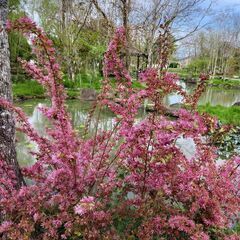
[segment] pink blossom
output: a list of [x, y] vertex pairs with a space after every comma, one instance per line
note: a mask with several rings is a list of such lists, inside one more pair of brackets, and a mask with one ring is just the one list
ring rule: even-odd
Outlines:
[[[99, 94], [98, 101], [94, 109], [102, 109], [107, 106], [116, 116], [113, 122], [113, 128], [108, 130], [96, 129], [94, 135], [88, 134], [88, 129], [94, 110], [90, 113], [85, 134], [77, 135], [72, 125], [70, 117], [65, 106], [66, 95], [63, 86], [59, 84], [63, 79], [52, 42], [43, 31], [31, 20], [25, 17], [9, 23], [8, 30], [16, 30], [32, 40], [33, 53], [36, 57], [34, 61], [19, 60], [25, 71], [43, 86], [51, 100], [51, 106], [39, 108], [52, 124], [46, 127], [46, 136], [40, 136], [30, 124], [27, 117], [22, 110], [3, 99], [0, 99], [0, 106], [13, 112], [22, 132], [26, 134], [38, 147], [38, 151], [32, 153], [36, 160], [34, 164], [20, 170], [24, 178], [28, 180], [28, 185], [17, 188], [15, 173], [11, 166], [7, 165], [4, 159], [0, 159], [0, 216], [0, 231], [6, 239], [24, 239], [30, 235], [40, 239], [66, 239], [70, 238], [97, 239], [130, 239], [134, 234], [140, 239], [164, 238], [177, 239], [183, 233], [186, 239], [201, 240], [209, 240], [214, 227], [214, 232], [224, 239], [239, 239], [237, 235], [229, 235], [221, 230], [229, 227], [233, 220], [238, 218], [240, 201], [239, 157], [226, 159], [220, 167], [217, 163], [218, 156], [209, 133], [217, 130], [217, 119], [205, 114], [200, 114], [195, 110], [197, 102], [206, 85], [207, 76], [200, 76], [201, 80], [195, 92], [190, 96], [177, 85], [178, 76], [155, 68], [147, 69], [139, 76], [144, 88], [140, 90], [132, 88], [132, 79], [119, 54], [126, 44], [125, 29], [120, 27], [115, 33], [104, 58], [104, 75], [102, 92]], [[168, 118], [163, 101], [164, 96], [174, 92], [180, 94], [191, 109], [181, 109], [175, 112], [176, 120]], [[196, 153], [189, 159], [181, 152], [176, 143], [180, 137], [192, 139], [196, 146]], [[136, 122], [138, 111], [146, 99], [153, 103], [153, 112]], [[115, 74], [116, 86], [113, 89], [109, 75]], [[125, 221], [129, 221], [130, 225], [124, 226]], [[122, 229], [119, 235], [119, 223]]]
[[76, 214], [82, 215], [94, 209], [95, 207], [94, 197], [90, 196], [82, 198], [79, 202], [75, 207], [74, 209]]

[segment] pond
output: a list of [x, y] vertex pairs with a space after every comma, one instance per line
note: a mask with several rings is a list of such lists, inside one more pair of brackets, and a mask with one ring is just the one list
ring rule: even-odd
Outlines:
[[[27, 115], [31, 124], [37, 131], [40, 135], [45, 135], [46, 126], [50, 126], [48, 121], [39, 110], [39, 108], [45, 105], [49, 105], [49, 101], [40, 99], [41, 100], [28, 100], [17, 104], [17, 106], [21, 107]], [[72, 100], [68, 100], [67, 103], [68, 111], [71, 115], [72, 123], [76, 130], [82, 130], [86, 121], [88, 118], [88, 113], [92, 106], [92, 102], [88, 101]], [[17, 153], [19, 162], [21, 166], [30, 165], [34, 160], [29, 153], [29, 151], [36, 148], [33, 143], [29, 142], [28, 138], [24, 134], [17, 132], [16, 139], [17, 137]], [[111, 129], [114, 123], [114, 116], [111, 112], [106, 110], [102, 110], [100, 115], [95, 114], [91, 119], [90, 129], [94, 129], [98, 121], [99, 128], [104, 129]]]
[[[29, 121], [38, 132], [43, 135], [45, 134], [45, 127], [50, 124], [38, 109], [38, 107], [49, 104], [48, 100], [44, 100], [30, 100], [19, 103], [16, 104], [21, 107], [29, 117]], [[240, 101], [240, 90], [222, 90], [211, 88], [209, 88], [203, 95], [200, 100], [200, 104], [204, 104], [209, 103], [212, 105], [232, 106], [235, 102]], [[73, 126], [80, 131], [83, 127], [87, 119], [89, 109], [91, 108], [92, 102], [86, 102], [78, 100], [68, 100], [67, 102], [68, 108], [69, 113], [70, 111]], [[17, 150], [18, 158], [20, 165], [25, 166], [31, 164], [34, 160], [29, 153], [30, 150], [36, 148], [32, 143], [28, 141], [27, 137], [20, 133], [17, 133]], [[114, 115], [110, 111], [104, 110], [99, 117], [99, 122], [98, 126], [103, 129], [111, 129], [114, 123]], [[165, 100], [165, 105], [169, 105], [181, 102], [181, 97], [177, 95], [169, 95]], [[90, 127], [91, 129], [95, 128], [98, 117], [96, 114], [92, 119]], [[186, 142], [185, 145], [186, 151], [190, 151], [188, 148], [192, 149], [192, 145], [190, 142]], [[190, 93], [194, 86], [185, 86]], [[144, 115], [144, 112], [139, 112], [139, 119]], [[185, 143], [181, 143], [182, 146]]]
[[[213, 106], [220, 105], [227, 107], [231, 106], [235, 103], [240, 101], [240, 89], [225, 89], [213, 87], [208, 87], [204, 93], [202, 95], [199, 102], [199, 105], [204, 105], [209, 103], [209, 104]], [[182, 98], [182, 97], [176, 94], [170, 94], [165, 100], [165, 104], [169, 106], [169, 105], [174, 104], [181, 102]], [[197, 86], [194, 84], [186, 83], [182, 81], [178, 83], [181, 85], [183, 89], [189, 93], [192, 93], [194, 89]]]

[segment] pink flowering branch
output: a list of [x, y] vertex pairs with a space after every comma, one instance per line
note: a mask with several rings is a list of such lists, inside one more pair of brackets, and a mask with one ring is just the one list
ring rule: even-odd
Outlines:
[[[32, 42], [33, 54], [37, 57], [29, 62], [20, 59], [24, 70], [45, 88], [51, 100], [51, 106], [40, 109], [53, 124], [47, 131], [47, 136], [43, 137], [37, 134], [22, 111], [0, 98], [0, 106], [14, 112], [23, 132], [39, 147], [33, 155], [36, 161], [32, 165], [21, 169], [28, 184], [20, 189], [15, 189], [15, 176], [10, 168], [0, 161], [0, 216], [0, 237], [11, 240], [20, 239], [136, 239], [205, 239], [237, 239], [236, 235], [229, 229], [229, 225], [234, 224], [238, 219], [240, 202], [239, 157], [226, 159], [222, 165], [217, 164], [218, 157], [216, 148], [212, 146], [211, 132], [217, 127], [217, 120], [207, 115], [196, 112], [197, 101], [204, 90], [206, 77], [202, 76], [195, 93], [188, 95], [177, 84], [178, 77], [164, 70], [170, 50], [162, 48], [159, 61], [161, 69], [146, 69], [140, 76], [140, 81], [146, 86], [141, 90], [133, 89], [130, 73], [126, 70], [122, 58], [125, 46], [125, 31], [122, 27], [116, 31], [104, 57], [104, 72], [103, 87], [98, 100], [99, 108], [108, 107], [116, 116], [113, 129], [101, 130], [97, 125], [93, 135], [76, 136], [65, 106], [65, 94], [62, 84], [62, 76], [51, 40], [48, 39], [47, 35], [28, 18], [21, 18], [8, 24], [8, 29], [21, 32]], [[163, 104], [163, 97], [174, 92], [181, 94], [191, 109], [181, 109], [176, 112], [177, 118], [173, 120], [165, 115], [166, 110]], [[144, 100], [150, 100], [154, 105], [154, 112], [136, 122], [136, 116]], [[178, 144], [179, 139], [191, 139], [195, 145], [195, 152], [188, 157]], [[169, 39], [169, 28], [158, 41]], [[116, 76], [113, 88], [111, 75]], [[224, 230], [228, 228], [231, 234]]]

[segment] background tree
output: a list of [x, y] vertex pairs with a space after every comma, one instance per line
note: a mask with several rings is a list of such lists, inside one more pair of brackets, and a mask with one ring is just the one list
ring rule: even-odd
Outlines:
[[[12, 81], [15, 82], [29, 80], [29, 79], [22, 69], [22, 68], [19, 63], [18, 58], [18, 57], [29, 60], [32, 56], [31, 51], [29, 44], [25, 38], [20, 34], [16, 32], [10, 32], [8, 35], [9, 42], [10, 58], [11, 71]], [[23, 2], [19, 0], [9, 0], [9, 11], [8, 18], [11, 20], [16, 20], [16, 19], [27, 15], [23, 7]]]
[[[127, 47], [124, 51], [126, 67], [132, 71], [136, 69], [136, 59], [129, 56], [133, 53], [139, 53], [143, 56], [147, 56], [147, 60], [142, 61], [140, 68], [145, 68], [145, 65], [152, 66], [158, 62], [156, 62], [158, 51], [158, 37], [162, 25], [167, 24], [171, 29], [172, 39], [174, 43], [178, 41], [188, 37], [200, 28], [204, 26], [203, 21], [204, 17], [208, 14], [209, 5], [204, 4], [208, 0], [152, 0], [148, 1], [134, 0], [73, 0], [27, 0], [22, 7], [18, 0], [13, 0], [17, 14], [24, 14], [24, 7], [28, 14], [38, 22], [45, 30], [48, 35], [53, 41], [58, 51], [59, 58], [65, 78], [65, 86], [77, 85], [82, 87], [82, 75], [91, 73], [90, 83], [99, 73], [104, 53], [106, 50], [106, 46], [116, 27], [122, 25], [126, 29]], [[28, 59], [27, 42], [12, 40], [14, 41], [10, 41], [13, 63], [16, 55], [16, 48], [19, 44], [22, 49], [26, 48], [26, 54], [25, 59]], [[13, 73], [14, 79], [19, 79], [19, 73]]]
[[28, 8], [32, 9], [37, 15], [41, 25], [52, 40], [57, 48], [59, 55], [62, 56], [60, 60], [62, 64], [63, 70], [69, 80], [73, 81], [77, 79], [80, 72], [87, 69], [98, 70], [99, 60], [103, 55], [104, 51], [106, 50], [105, 31], [102, 25], [101, 19], [94, 18], [91, 14], [93, 10], [91, 2], [87, 1], [73, 0], [75, 1], [59, 0], [49, 0], [51, 1], [42, 0], [40, 1], [32, 1]]
[[[211, 3], [206, 7], [202, 7], [205, 0], [151, 0], [146, 2], [138, 0], [127, 1], [123, 0], [113, 1], [92, 0], [93, 4], [102, 17], [108, 22], [113, 23], [114, 26], [123, 25], [127, 31], [127, 41], [130, 49], [133, 46], [145, 52], [148, 57], [148, 66], [151, 67], [154, 63], [154, 52], [156, 52], [157, 38], [161, 30], [161, 26], [167, 23], [171, 27], [171, 31], [174, 37], [174, 42], [181, 40], [189, 36], [203, 26], [202, 22], [204, 18], [208, 13]], [[112, 16], [111, 12], [118, 13]], [[196, 11], [198, 14], [198, 18], [196, 18]], [[179, 31], [180, 28], [182, 32]]]
[[[227, 14], [222, 14], [216, 19], [215, 23], [211, 28], [203, 30], [192, 36], [191, 38], [187, 39], [187, 44], [191, 58], [191, 62], [188, 66], [189, 69], [198, 73], [202, 71], [209, 72], [214, 79], [217, 75], [221, 75], [223, 77], [230, 76], [239, 75], [239, 62], [240, 40], [240, 28], [239, 23], [240, 15], [233, 11]], [[217, 27], [221, 25], [221, 28]]]

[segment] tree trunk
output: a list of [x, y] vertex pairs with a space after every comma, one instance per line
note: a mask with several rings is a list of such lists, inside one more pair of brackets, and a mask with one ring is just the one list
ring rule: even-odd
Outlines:
[[129, 19], [129, 15], [131, 6], [131, 0], [121, 0], [122, 4], [122, 11], [123, 25], [125, 29], [126, 33], [127, 48], [126, 49], [125, 64], [127, 69], [129, 69], [130, 65], [130, 35], [130, 31], [128, 23]]
[[[7, 99], [8, 101], [12, 101], [12, 90], [10, 70], [10, 59], [8, 39], [7, 33], [5, 29], [7, 16], [8, 6], [8, 0], [0, 0], [0, 30], [1, 28], [0, 35], [0, 97]], [[18, 163], [16, 158], [15, 135], [15, 122], [13, 117], [11, 113], [4, 109], [0, 108], [0, 157], [13, 167], [14, 171], [15, 170], [18, 181], [18, 186], [20, 186], [23, 181]]]
[[153, 55], [153, 45], [152, 40], [147, 40], [149, 41], [148, 45], [149, 43], [147, 53], [148, 54], [147, 59], [147, 67], [150, 68], [152, 67], [153, 63], [152, 59]]
[[66, 17], [67, 5], [66, 0], [62, 0], [61, 13], [61, 17], [62, 31], [63, 32], [65, 31], [66, 21]]

